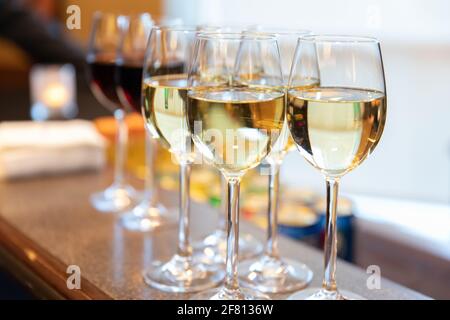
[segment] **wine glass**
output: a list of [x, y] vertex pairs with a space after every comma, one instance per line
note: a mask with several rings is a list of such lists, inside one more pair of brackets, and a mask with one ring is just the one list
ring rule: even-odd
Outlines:
[[[205, 264], [225, 264], [226, 259], [227, 245], [226, 217], [227, 211], [227, 202], [224, 200], [227, 199], [228, 185], [226, 180], [221, 174], [221, 199], [218, 217], [218, 221], [217, 228], [212, 232], [199, 241], [198, 241], [193, 244], [194, 252]], [[262, 252], [263, 248], [263, 244], [250, 233], [241, 233], [239, 239], [239, 260], [245, 260], [256, 256]]]
[[192, 145], [192, 140], [187, 128], [186, 116], [187, 78], [187, 67], [192, 54], [192, 48], [194, 37], [197, 31], [196, 27], [177, 26], [173, 27], [161, 26], [152, 28], [149, 40], [144, 67], [143, 87], [144, 93], [144, 114], [147, 124], [147, 129], [151, 134], [156, 139], [171, 152], [173, 161], [179, 164], [180, 170], [180, 205], [177, 253], [167, 262], [157, 261], [143, 273], [146, 283], [161, 290], [172, 292], [191, 292], [203, 290], [217, 285], [223, 280], [224, 272], [217, 267], [204, 265], [192, 255], [192, 250], [189, 237], [190, 211], [190, 179], [191, 165], [195, 160], [195, 151]]
[[285, 94], [283, 86], [279, 52], [276, 37], [267, 35], [235, 33], [204, 33], [197, 36], [196, 47], [189, 75], [188, 108], [187, 114], [190, 131], [195, 144], [202, 154], [205, 160], [213, 164], [223, 175], [228, 183], [227, 202], [227, 236], [226, 275], [223, 287], [201, 293], [192, 298], [197, 299], [219, 299], [223, 300], [248, 299], [269, 299], [265, 295], [254, 290], [240, 288], [238, 279], [237, 268], [239, 229], [239, 197], [240, 181], [245, 172], [257, 166], [270, 152], [272, 146], [276, 143], [285, 120]]
[[[335, 277], [337, 241], [336, 224], [336, 214], [339, 180], [347, 173], [355, 168], [373, 152], [381, 137], [386, 119], [386, 95], [383, 65], [379, 41], [373, 38], [347, 36], [311, 35], [299, 39], [289, 81], [287, 119], [292, 136], [300, 152], [305, 159], [322, 173], [326, 181], [327, 201], [324, 258], [324, 277], [321, 289], [310, 289], [294, 293], [289, 299], [355, 299], [362, 298], [350, 292], [338, 290]], [[319, 74], [320, 86], [309, 88], [304, 87], [311, 77], [315, 77]]]
[[[295, 291], [305, 287], [310, 283], [313, 277], [313, 273], [309, 267], [302, 263], [291, 260], [292, 259], [281, 258], [278, 249], [278, 237], [277, 233], [278, 225], [279, 174], [282, 163], [286, 154], [295, 147], [285, 121], [282, 132], [282, 136], [278, 139], [271, 152], [264, 161], [268, 163], [269, 167], [268, 221], [267, 240], [263, 254], [255, 259], [247, 260], [240, 264], [239, 271], [240, 282], [244, 286], [268, 293], [277, 293]], [[283, 85], [287, 88], [289, 74], [298, 38], [311, 32], [305, 30], [274, 28], [269, 28], [255, 27], [256, 32], [273, 34], [277, 38], [280, 51], [282, 72], [283, 74]], [[312, 86], [317, 85], [317, 78], [316, 81], [313, 80], [307, 85]]]
[[127, 27], [129, 17], [107, 13], [95, 12], [93, 19], [93, 25], [91, 31], [87, 56], [88, 74], [88, 78], [92, 92], [100, 103], [114, 114], [118, 128], [116, 139], [114, 178], [113, 184], [103, 191], [91, 195], [91, 203], [98, 211], [105, 212], [116, 212], [124, 210], [132, 204], [137, 196], [136, 192], [133, 187], [125, 183], [124, 178], [124, 167], [128, 134], [127, 126], [125, 122], [126, 106], [121, 103], [117, 94], [115, 76], [116, 71], [117, 51], [121, 38]]
[[[197, 253], [200, 259], [208, 264], [224, 264], [226, 259], [227, 237], [226, 226], [227, 204], [225, 200], [227, 197], [227, 182], [222, 174], [221, 181], [221, 205], [219, 211], [217, 228], [211, 233], [207, 235], [202, 239], [194, 243], [193, 246], [196, 255]], [[251, 258], [261, 253], [263, 249], [263, 244], [250, 233], [241, 233], [239, 239], [239, 259], [243, 260]], [[202, 33], [215, 33], [219, 32], [226, 33], [235, 33], [244, 32], [254, 27], [252, 26], [226, 26], [204, 25], [199, 27]]]
[[[116, 75], [118, 95], [122, 104], [135, 111], [141, 113], [142, 111], [142, 88], [143, 66], [146, 49], [147, 44], [151, 30], [154, 25], [154, 21], [148, 13], [131, 15], [126, 30], [122, 35], [118, 51], [117, 66]], [[121, 223], [127, 229], [135, 231], [151, 231], [160, 227], [176, 223], [176, 220], [158, 199], [158, 188], [155, 176], [155, 158], [157, 146], [157, 141], [151, 138], [149, 133], [145, 131], [145, 151], [146, 166], [145, 185], [142, 200], [135, 206], [121, 215]]]

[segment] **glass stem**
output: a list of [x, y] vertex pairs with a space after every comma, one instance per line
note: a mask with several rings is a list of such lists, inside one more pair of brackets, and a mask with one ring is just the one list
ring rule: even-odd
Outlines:
[[190, 243], [189, 235], [190, 215], [190, 183], [191, 165], [186, 162], [180, 164], [180, 203], [178, 239], [178, 255], [183, 257], [187, 257], [191, 255], [192, 249]]
[[224, 286], [226, 290], [233, 291], [239, 288], [237, 272], [237, 268], [239, 243], [239, 203], [240, 181], [240, 177], [233, 177], [231, 178], [227, 178], [228, 187], [227, 202], [228, 203], [227, 210], [227, 242], [226, 265], [226, 274]]
[[128, 130], [127, 125], [125, 121], [125, 113], [122, 109], [118, 109], [114, 112], [114, 116], [117, 123], [116, 146], [115, 155], [114, 178], [114, 183], [119, 186], [122, 186], [124, 183], [124, 171], [126, 152], [127, 145], [128, 139]]
[[226, 221], [227, 213], [227, 201], [224, 200], [227, 199], [228, 185], [228, 183], [226, 179], [222, 174], [221, 177], [221, 199], [220, 210], [218, 218], [218, 228], [219, 230], [224, 232], [225, 234], [227, 227], [227, 219]]
[[145, 186], [145, 193], [149, 196], [151, 206], [157, 205], [158, 192], [158, 188], [156, 184], [156, 176], [155, 178], [156, 170], [155, 166], [156, 164], [156, 154], [157, 142], [155, 138], [154, 140], [146, 130], [145, 137], [145, 147], [146, 151], [145, 156], [146, 167]]
[[337, 289], [335, 278], [336, 267], [337, 245], [337, 203], [339, 178], [326, 178], [327, 199], [326, 216], [324, 252], [324, 277], [322, 285], [324, 290], [331, 291], [336, 291]]
[[269, 187], [269, 192], [268, 196], [269, 200], [268, 207], [268, 230], [267, 241], [265, 251], [266, 255], [277, 259], [279, 255], [278, 250], [277, 234], [278, 218], [278, 209], [279, 187], [280, 164], [276, 160], [274, 162], [270, 164]]

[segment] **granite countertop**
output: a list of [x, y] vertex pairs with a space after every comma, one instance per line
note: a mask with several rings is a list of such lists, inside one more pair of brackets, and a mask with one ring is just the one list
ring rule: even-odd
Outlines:
[[[38, 292], [45, 292], [50, 297], [81, 299], [187, 299], [189, 295], [165, 293], [149, 287], [142, 281], [142, 270], [155, 259], [168, 259], [176, 250], [176, 228], [171, 228], [152, 233], [137, 233], [124, 230], [117, 222], [118, 215], [98, 213], [90, 205], [88, 195], [105, 187], [111, 179], [108, 172], [102, 173], [87, 173], [5, 182], [0, 182], [0, 262], [24, 279]], [[352, 291], [369, 299], [427, 299], [428, 297], [383, 278], [381, 282], [381, 289], [369, 290], [365, 284], [369, 275], [364, 270], [339, 260], [337, 275], [339, 287]], [[295, 241], [282, 237], [279, 242], [281, 255], [307, 263], [315, 273], [311, 286], [319, 286], [322, 278], [322, 252]], [[192, 238], [197, 239], [213, 230], [216, 224], [217, 212], [205, 204], [192, 203]], [[69, 290], [66, 284], [67, 276], [66, 270], [68, 265], [78, 265], [81, 271], [81, 290]], [[265, 239], [264, 231], [244, 221], [241, 224], [241, 231], [250, 232], [261, 240]], [[176, 208], [178, 201], [177, 194], [162, 191], [162, 200], [169, 208]], [[280, 295], [272, 298], [285, 298]]]

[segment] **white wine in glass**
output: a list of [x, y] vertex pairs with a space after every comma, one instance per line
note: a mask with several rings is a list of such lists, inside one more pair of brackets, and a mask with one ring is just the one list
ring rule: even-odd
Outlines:
[[[198, 141], [205, 157], [217, 166], [220, 166], [220, 170], [232, 174], [239, 175], [243, 172], [257, 166], [265, 156], [269, 153], [271, 145], [279, 135], [272, 135], [272, 130], [281, 130], [283, 115], [285, 109], [284, 92], [279, 90], [248, 88], [226, 89], [215, 88], [211, 90], [196, 90], [189, 95], [190, 103], [190, 120], [194, 125], [198, 122], [200, 130], [194, 134], [194, 141]], [[213, 137], [214, 143], [210, 143]]]
[[178, 161], [184, 161], [193, 162], [195, 158], [194, 148], [190, 134], [187, 129], [187, 125], [185, 117], [185, 113], [187, 94], [187, 74], [171, 74], [152, 77], [144, 79], [143, 85], [146, 104], [152, 104], [153, 108], [146, 108], [144, 112], [149, 125], [157, 134], [161, 142], [172, 154], [176, 156]]
[[[219, 212], [217, 227], [215, 230], [193, 244], [193, 248], [205, 263], [212, 264], [224, 264], [226, 256], [226, 245], [227, 241], [226, 226], [226, 205], [227, 205], [226, 201], [221, 201], [221, 206]], [[263, 251], [263, 244], [250, 233], [241, 233], [239, 239], [239, 260], [245, 260], [256, 256]], [[206, 25], [198, 27], [202, 33], [215, 32], [229, 33], [232, 32], [237, 33], [252, 29], [252, 26], [210, 26]], [[227, 199], [227, 184], [226, 180], [222, 175], [221, 184], [221, 189], [222, 199]], [[230, 62], [234, 62], [235, 52], [230, 52]]]
[[[275, 36], [234, 33], [209, 33], [197, 35], [196, 48], [189, 76], [189, 83], [187, 117], [193, 141], [205, 159], [223, 173], [228, 185], [227, 200], [227, 238], [226, 275], [223, 287], [198, 294], [193, 299], [245, 300], [250, 299], [269, 299], [265, 295], [255, 290], [240, 288], [237, 272], [239, 244], [239, 199], [240, 181], [245, 172], [257, 166], [271, 151], [279, 137], [285, 121], [285, 91], [283, 86], [278, 46]], [[258, 59], [258, 52], [264, 52], [265, 60]]]
[[[290, 133], [286, 122], [279, 138], [265, 161], [269, 165], [267, 218], [268, 222], [267, 237], [263, 253], [253, 259], [249, 259], [241, 263], [238, 271], [241, 284], [246, 287], [252, 288], [265, 293], [271, 293], [292, 292], [306, 287], [314, 277], [311, 269], [303, 263], [286, 258], [281, 255], [278, 248], [278, 216], [280, 185], [280, 169], [285, 156], [296, 147]], [[287, 90], [289, 74], [298, 38], [303, 35], [310, 34], [308, 30], [278, 28], [257, 26], [254, 31], [263, 34], [273, 34], [277, 39], [280, 51], [283, 80], [283, 84]], [[318, 86], [317, 78], [313, 78], [303, 86]], [[265, 57], [261, 55], [259, 59], [263, 60]]]
[[198, 30], [194, 27], [176, 26], [162, 26], [153, 28], [149, 38], [148, 50], [144, 66], [143, 86], [144, 94], [144, 114], [148, 130], [153, 137], [158, 139], [173, 155], [180, 168], [180, 199], [177, 252], [167, 262], [155, 261], [144, 273], [144, 279], [147, 284], [164, 291], [173, 292], [196, 292], [216, 286], [223, 280], [224, 272], [219, 266], [207, 266], [193, 255], [190, 240], [190, 174], [194, 154], [193, 145], [190, 133], [187, 128], [186, 108], [187, 98], [187, 67], [192, 51], [193, 39]]
[[[358, 294], [337, 289], [336, 276], [337, 233], [336, 214], [339, 181], [344, 175], [361, 164], [374, 149], [380, 140], [386, 122], [386, 97], [384, 72], [379, 41], [373, 38], [345, 36], [312, 35], [299, 38], [289, 81], [287, 115], [287, 121], [293, 138], [304, 158], [322, 173], [326, 181], [327, 201], [324, 247], [324, 276], [321, 288], [303, 290], [292, 295], [289, 299], [312, 299], [329, 300], [362, 299]], [[320, 75], [319, 86], [307, 89], [303, 85], [312, 74]]]
[[288, 94], [289, 108], [289, 118], [298, 125], [292, 125], [292, 135], [299, 145], [302, 154], [308, 162], [328, 176], [341, 176], [358, 166], [372, 151], [376, 147], [384, 128], [386, 113], [386, 98], [383, 92], [373, 90], [335, 87], [320, 87], [307, 90], [290, 89]]

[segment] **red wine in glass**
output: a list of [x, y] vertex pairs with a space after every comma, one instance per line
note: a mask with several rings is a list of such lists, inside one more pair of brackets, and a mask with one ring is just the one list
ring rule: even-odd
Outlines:
[[142, 75], [143, 69], [142, 65], [129, 65], [126, 64], [122, 65], [117, 65], [116, 72], [117, 92], [119, 97], [123, 104], [129, 106], [137, 112], [141, 113], [141, 91]]
[[95, 60], [91, 61], [87, 60], [88, 70], [88, 80], [90, 84], [91, 89], [97, 100], [104, 106], [113, 111], [117, 109], [122, 107], [118, 96], [116, 90], [116, 66], [114, 61], [109, 61]]

